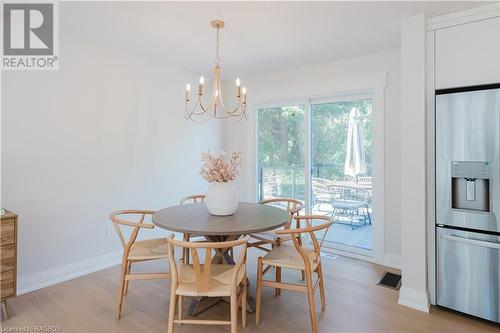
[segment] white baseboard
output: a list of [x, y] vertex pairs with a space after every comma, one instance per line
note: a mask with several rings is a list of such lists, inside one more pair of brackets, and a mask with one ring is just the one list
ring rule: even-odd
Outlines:
[[339, 249], [327, 248], [323, 247], [321, 250], [322, 256], [323, 254], [330, 255], [338, 255], [350, 258], [366, 261], [371, 262], [375, 262], [373, 257], [358, 253], [355, 253]]
[[374, 258], [368, 255], [358, 254], [338, 249], [327, 248], [323, 247], [322, 249], [322, 253], [326, 253], [338, 255], [366, 261], [375, 263], [384, 266], [395, 269], [401, 270], [401, 256], [396, 254], [386, 253], [383, 258], [381, 262], [378, 261]]
[[122, 250], [113, 252], [66, 265], [26, 276], [20, 277], [18, 280], [17, 289], [17, 294], [20, 295], [53, 285], [104, 269], [120, 264], [122, 260]]
[[430, 309], [430, 305], [429, 296], [427, 291], [422, 291], [406, 287], [403, 285], [400, 290], [398, 304], [405, 306], [424, 312], [429, 313]]
[[396, 269], [401, 269], [401, 256], [399, 255], [388, 253], [387, 252], [384, 256], [382, 265], [385, 266]]

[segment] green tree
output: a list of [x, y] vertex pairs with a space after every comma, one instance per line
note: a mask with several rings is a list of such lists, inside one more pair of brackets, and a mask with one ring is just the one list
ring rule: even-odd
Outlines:
[[285, 167], [303, 165], [304, 129], [304, 105], [298, 105], [296, 106], [288, 106], [271, 108], [259, 109], [258, 114], [259, 123], [258, 130], [258, 142], [259, 146], [258, 153], [259, 165], [266, 167]]

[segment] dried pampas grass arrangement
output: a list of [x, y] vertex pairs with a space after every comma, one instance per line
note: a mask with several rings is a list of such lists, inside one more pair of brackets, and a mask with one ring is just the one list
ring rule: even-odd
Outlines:
[[199, 173], [204, 179], [210, 183], [215, 182], [229, 182], [235, 180], [239, 173], [239, 169], [242, 165], [241, 152], [233, 152], [228, 161], [226, 158], [228, 154], [225, 152], [221, 152], [213, 155], [208, 151], [201, 154], [201, 159], [204, 163], [201, 168]]

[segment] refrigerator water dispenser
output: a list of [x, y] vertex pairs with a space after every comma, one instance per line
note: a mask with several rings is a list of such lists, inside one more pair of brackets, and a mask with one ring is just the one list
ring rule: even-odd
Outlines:
[[453, 161], [451, 166], [452, 186], [452, 209], [490, 213], [490, 188], [489, 184], [490, 176], [490, 166], [488, 162], [470, 161]]

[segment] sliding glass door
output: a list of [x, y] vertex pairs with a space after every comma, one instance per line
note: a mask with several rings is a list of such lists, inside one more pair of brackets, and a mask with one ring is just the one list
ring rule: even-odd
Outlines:
[[258, 109], [258, 157], [258, 197], [259, 201], [266, 199], [278, 197], [288, 197], [305, 201], [304, 163], [305, 159], [304, 131], [305, 105], [298, 105], [288, 105]]
[[257, 109], [257, 180], [258, 200], [280, 197], [290, 197], [305, 202], [307, 214], [330, 215], [334, 222], [325, 240], [324, 246], [370, 256], [374, 246], [372, 193], [373, 189], [372, 155], [373, 142], [372, 99], [369, 94], [330, 99], [310, 99], [303, 103], [293, 104], [285, 104]]
[[311, 128], [311, 192], [310, 211], [314, 214], [327, 215], [332, 217], [335, 222], [328, 234], [326, 240], [331, 246], [358, 253], [369, 254], [373, 248], [372, 207], [372, 185], [373, 181], [372, 172], [372, 102], [370, 98], [362, 99], [312, 102], [310, 106]]

